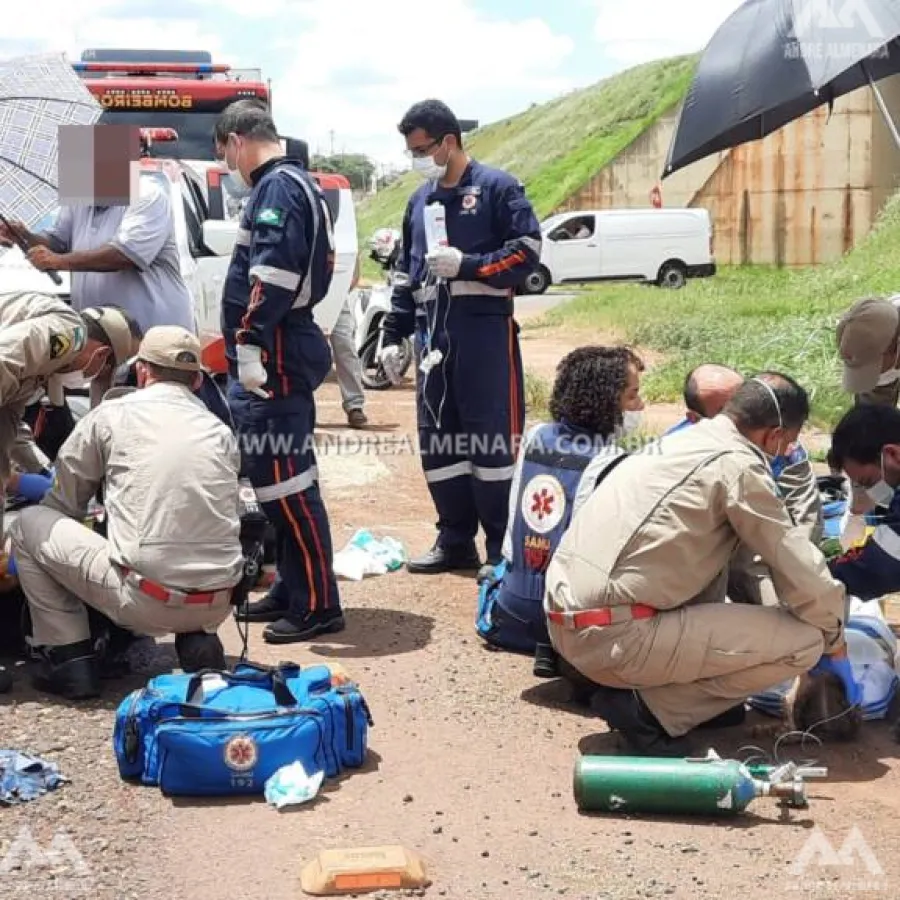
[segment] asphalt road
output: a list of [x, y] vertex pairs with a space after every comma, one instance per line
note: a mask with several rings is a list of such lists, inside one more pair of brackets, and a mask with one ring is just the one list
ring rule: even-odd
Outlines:
[[516, 311], [530, 316], [540, 315], [577, 295], [573, 293], [548, 293], [541, 295], [521, 295], [516, 297]]

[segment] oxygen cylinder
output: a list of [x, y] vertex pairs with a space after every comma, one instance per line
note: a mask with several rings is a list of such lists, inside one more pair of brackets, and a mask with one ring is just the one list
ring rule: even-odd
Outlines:
[[733, 760], [587, 756], [577, 759], [574, 774], [574, 795], [580, 811], [599, 812], [678, 814], [717, 816], [734, 816], [743, 812], [754, 798], [765, 796], [781, 796], [795, 791], [794, 786], [774, 784], [754, 778], [743, 763]]

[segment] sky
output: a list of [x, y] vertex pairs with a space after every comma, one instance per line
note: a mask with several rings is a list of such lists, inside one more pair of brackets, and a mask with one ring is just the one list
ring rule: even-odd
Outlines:
[[701, 50], [740, 0], [509, 0], [274, 0], [31, 0], [18, 16], [6, 16], [0, 39], [0, 58], [60, 50], [76, 61], [84, 49], [101, 47], [208, 50], [215, 60], [240, 68], [259, 68], [272, 83], [273, 113], [280, 133], [308, 140], [312, 152], [362, 152], [383, 166], [404, 166], [403, 143], [396, 127], [409, 105], [428, 96], [443, 99], [459, 116], [487, 124], [649, 60]]

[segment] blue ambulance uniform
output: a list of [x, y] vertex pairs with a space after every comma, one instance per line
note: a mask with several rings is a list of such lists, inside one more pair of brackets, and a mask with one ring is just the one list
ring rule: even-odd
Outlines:
[[[540, 262], [541, 229], [521, 184], [507, 173], [471, 161], [456, 187], [444, 188], [434, 181], [422, 185], [409, 200], [402, 227], [402, 251], [397, 270], [407, 276], [404, 285], [394, 289], [391, 312], [384, 322], [384, 346], [390, 346], [415, 333], [418, 360], [428, 345], [444, 357], [427, 375], [417, 369], [417, 420], [424, 473], [438, 514], [439, 548], [470, 548], [480, 523], [485, 532], [488, 561], [499, 562], [507, 518], [508, 500], [518, 442], [524, 425], [524, 390], [517, 324], [513, 318], [514, 292]], [[444, 204], [449, 245], [465, 254], [457, 277], [430, 291], [424, 208], [435, 201]]]
[[896, 491], [889, 507], [872, 534], [864, 544], [829, 562], [831, 574], [845, 585], [848, 595], [855, 596], [864, 601], [875, 599], [900, 590], [900, 493]]
[[543, 607], [546, 568], [573, 516], [604, 476], [627, 455], [624, 451], [588, 432], [560, 423], [551, 423], [536, 427], [526, 436], [513, 481], [508, 512], [509, 524], [503, 546], [503, 562], [498, 566], [493, 578], [482, 583], [476, 625], [478, 634], [492, 645], [523, 653], [533, 653], [538, 644], [550, 644]]
[[[229, 369], [228, 398], [242, 450], [244, 474], [253, 484], [260, 502], [276, 533], [277, 577], [268, 598], [285, 611], [287, 620], [298, 627], [309, 614], [339, 613], [340, 601], [332, 566], [332, 549], [329, 520], [319, 492], [313, 438], [315, 422], [314, 393], [332, 367], [329, 343], [313, 318], [313, 307], [327, 295], [334, 269], [333, 223], [323, 195], [299, 161], [283, 158], [265, 164], [252, 173], [253, 189], [245, 205], [223, 293], [222, 326]], [[244, 389], [239, 381], [236, 346], [242, 343], [259, 347], [267, 376], [265, 399]]]

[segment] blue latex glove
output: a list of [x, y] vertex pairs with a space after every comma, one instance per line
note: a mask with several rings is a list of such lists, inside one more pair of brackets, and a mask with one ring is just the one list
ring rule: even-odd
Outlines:
[[811, 674], [830, 673], [838, 677], [844, 686], [848, 702], [853, 706], [861, 705], [863, 697], [862, 687], [856, 681], [853, 674], [851, 665], [848, 658], [834, 658], [824, 654], [815, 667], [811, 670]]
[[17, 493], [26, 499], [36, 503], [41, 501], [46, 493], [49, 491], [53, 483], [53, 477], [41, 474], [31, 473], [25, 473], [19, 476], [18, 482]]
[[8, 576], [18, 576], [18, 573], [16, 565], [14, 556], [10, 554], [7, 560], [6, 568], [6, 572]]

